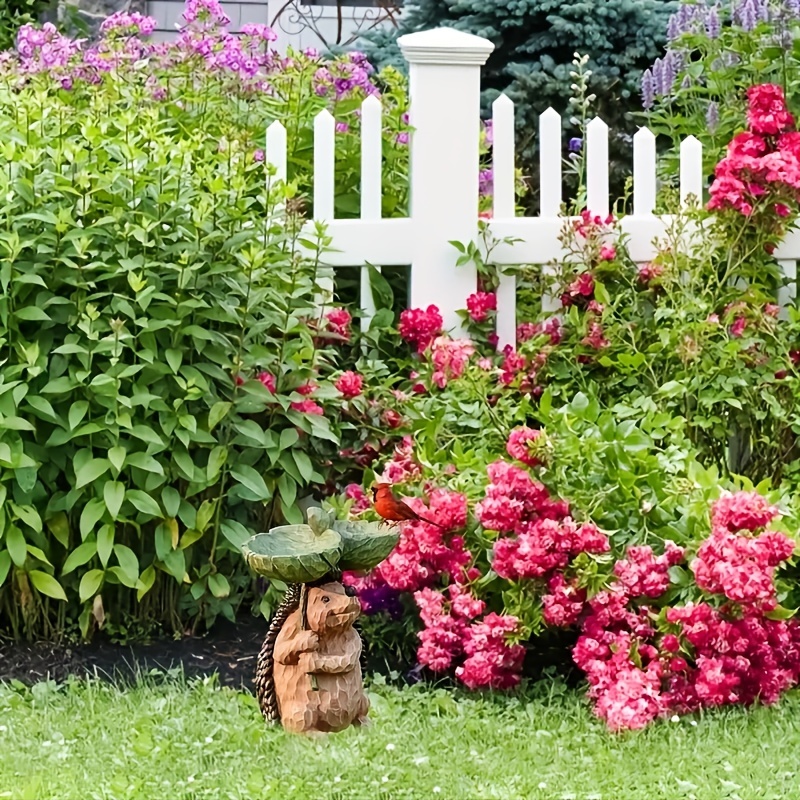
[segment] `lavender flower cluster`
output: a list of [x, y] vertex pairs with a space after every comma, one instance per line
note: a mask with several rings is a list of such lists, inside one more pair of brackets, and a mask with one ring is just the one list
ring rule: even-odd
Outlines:
[[315, 94], [333, 101], [381, 94], [371, 77], [374, 70], [363, 53], [356, 52], [325, 62], [314, 48], [283, 57], [269, 46], [278, 38], [267, 25], [245, 25], [239, 37], [228, 31], [229, 20], [218, 0], [187, 0], [183, 16], [185, 24], [174, 43], [150, 43], [146, 38], [156, 29], [156, 20], [138, 13], [117, 12], [102, 22], [100, 40], [92, 44], [64, 36], [49, 22], [39, 28], [29, 24], [21, 27], [18, 33], [15, 51], [0, 54], [0, 72], [20, 86], [37, 74], [49, 77], [64, 89], [73, 89], [76, 83], [99, 84], [105, 74], [127, 68], [144, 72], [152, 98], [158, 101], [167, 99], [169, 82], [158, 77], [178, 64], [191, 63], [192, 67], [227, 81], [232, 88], [245, 94], [260, 93], [274, 95], [276, 76], [291, 68], [308, 71]]
[[[670, 19], [668, 25], [668, 50], [663, 59], [657, 59], [652, 68], [643, 72], [641, 88], [644, 109], [651, 109], [658, 97], [669, 96], [674, 88], [677, 77], [685, 66], [687, 55], [683, 48], [685, 37], [693, 35], [702, 35], [712, 40], [720, 38], [724, 26], [736, 27], [747, 33], [753, 31], [763, 22], [773, 26], [773, 40], [786, 48], [792, 45], [790, 26], [797, 23], [800, 18], [800, 0], [733, 0], [725, 6], [718, 0], [684, 0], [677, 11]], [[718, 66], [735, 64], [738, 56], [734, 53], [726, 53]], [[686, 75], [682, 84], [691, 85], [691, 78]], [[716, 124], [714, 111], [710, 124]]]

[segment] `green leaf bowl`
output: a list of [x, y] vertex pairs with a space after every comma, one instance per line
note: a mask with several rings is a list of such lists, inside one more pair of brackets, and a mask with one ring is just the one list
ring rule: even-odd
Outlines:
[[395, 528], [371, 522], [353, 522], [337, 520], [332, 523], [334, 531], [341, 537], [343, 550], [339, 564], [339, 568], [343, 570], [364, 570], [373, 568], [379, 564], [389, 555], [396, 545], [399, 539], [399, 531]]
[[242, 547], [246, 562], [254, 572], [266, 578], [291, 583], [309, 583], [322, 578], [325, 574], [338, 567], [343, 547], [342, 537], [334, 530], [328, 529], [316, 535], [308, 525], [285, 525], [256, 535], [248, 540]]

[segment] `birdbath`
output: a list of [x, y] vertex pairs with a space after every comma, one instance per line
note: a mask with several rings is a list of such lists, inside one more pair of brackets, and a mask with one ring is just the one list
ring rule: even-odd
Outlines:
[[368, 570], [378, 565], [397, 544], [399, 532], [383, 524], [337, 520], [323, 509], [313, 508], [308, 511], [308, 524], [280, 526], [254, 536], [243, 545], [244, 558], [254, 572], [271, 580], [279, 580], [289, 585], [283, 601], [274, 614], [258, 658], [255, 683], [260, 708], [267, 721], [281, 724], [288, 731], [310, 735], [339, 731], [352, 725], [366, 723], [369, 701], [364, 692], [361, 662], [362, 644], [356, 623], [362, 609], [355, 593], [341, 583], [341, 573], [346, 570]]

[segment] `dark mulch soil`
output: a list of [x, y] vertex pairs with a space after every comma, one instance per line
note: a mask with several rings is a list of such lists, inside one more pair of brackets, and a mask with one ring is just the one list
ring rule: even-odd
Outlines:
[[0, 681], [18, 680], [30, 684], [49, 679], [62, 681], [69, 676], [96, 676], [104, 678], [131, 679], [155, 669], [164, 672], [180, 668], [187, 677], [200, 677], [217, 673], [222, 685], [251, 690], [257, 655], [266, 634], [267, 624], [263, 619], [248, 617], [235, 625], [220, 621], [210, 633], [202, 637], [187, 637], [180, 640], [161, 639], [145, 644], [120, 645], [100, 640], [85, 644], [24, 643], [0, 640]]

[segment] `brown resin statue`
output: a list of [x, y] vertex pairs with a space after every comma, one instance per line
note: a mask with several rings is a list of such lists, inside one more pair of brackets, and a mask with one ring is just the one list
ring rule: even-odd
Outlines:
[[362, 642], [355, 624], [361, 610], [359, 600], [339, 582], [323, 578], [319, 583], [291, 585], [272, 621], [258, 660], [256, 688], [261, 710], [269, 721], [281, 723], [287, 731], [310, 735], [340, 731], [354, 724], [366, 724], [369, 702], [363, 688], [361, 662]]

